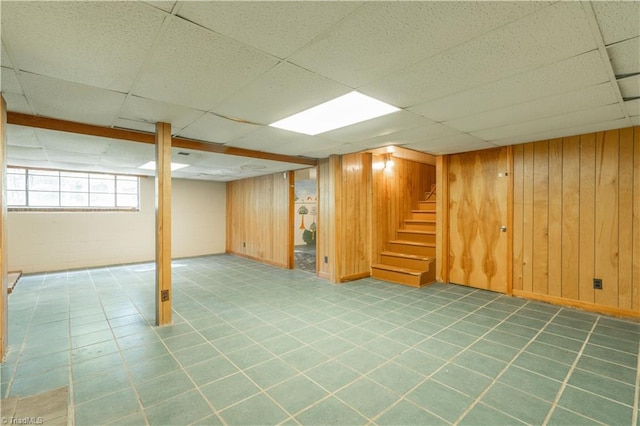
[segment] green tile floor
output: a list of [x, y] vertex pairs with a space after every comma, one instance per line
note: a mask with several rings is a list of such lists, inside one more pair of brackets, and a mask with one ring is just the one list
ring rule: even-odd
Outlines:
[[28, 396], [67, 385], [71, 401], [69, 415], [77, 425], [127, 424], [228, 425], [279, 424], [400, 425], [457, 424], [485, 425], [516, 424], [638, 424], [638, 354], [640, 327], [638, 323], [452, 285], [439, 284], [417, 289], [366, 279], [335, 286], [304, 271], [288, 271], [226, 255], [174, 260], [173, 297], [174, 325], [154, 328], [154, 264], [138, 264], [24, 276], [10, 297], [10, 342], [8, 355], [1, 368], [1, 396]]

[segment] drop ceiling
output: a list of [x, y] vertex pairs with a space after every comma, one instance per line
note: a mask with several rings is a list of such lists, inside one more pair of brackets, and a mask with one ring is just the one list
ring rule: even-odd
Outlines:
[[[171, 122], [173, 136], [269, 153], [316, 158], [396, 145], [436, 155], [461, 152], [640, 124], [640, 2], [428, 2], [272, 2], [166, 1], [72, 2], [2, 1], [0, 5], [2, 30], [2, 91], [9, 111], [102, 126], [152, 132], [156, 121]], [[155, 157], [152, 145], [8, 125], [8, 162], [12, 165], [144, 174], [138, 167]], [[269, 123], [355, 90], [401, 108], [395, 113], [312, 137], [269, 127]], [[174, 148], [173, 161], [191, 165], [173, 173], [177, 177], [223, 181], [307, 167], [299, 164], [192, 151]]]

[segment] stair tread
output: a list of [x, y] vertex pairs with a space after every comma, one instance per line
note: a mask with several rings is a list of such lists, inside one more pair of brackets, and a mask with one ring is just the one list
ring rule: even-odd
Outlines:
[[424, 201], [419, 201], [419, 203], [434, 203], [437, 201], [435, 200], [422, 200]]
[[404, 222], [407, 223], [420, 223], [435, 224], [436, 222], [435, 220], [417, 219], [405, 219]]
[[418, 255], [408, 254], [396, 252], [387, 251], [383, 251], [379, 254], [383, 255], [397, 257], [405, 258], [409, 259], [418, 260], [429, 261], [435, 259], [432, 257], [422, 256]]
[[370, 266], [373, 268], [382, 269], [390, 271], [402, 273], [411, 275], [419, 276], [428, 271], [419, 270], [408, 268], [406, 268], [389, 265], [378, 263], [380, 264], [374, 264]]
[[429, 210], [415, 209], [410, 211], [413, 213], [435, 213], [435, 210]]
[[414, 234], [433, 235], [434, 235], [437, 233], [434, 231], [414, 230], [404, 229], [399, 229], [397, 232], [409, 233]]
[[403, 244], [408, 245], [416, 246], [431, 247], [436, 247], [435, 243], [427, 243], [419, 242], [404, 240], [390, 240], [389, 243]]

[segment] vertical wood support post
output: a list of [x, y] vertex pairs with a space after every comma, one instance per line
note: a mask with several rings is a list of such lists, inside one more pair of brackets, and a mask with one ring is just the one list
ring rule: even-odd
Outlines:
[[171, 124], [159, 122], [156, 126], [156, 167], [155, 190], [156, 225], [156, 325], [160, 326], [172, 323], [172, 300], [171, 281], [172, 277], [171, 256], [171, 137]]
[[6, 222], [7, 214], [7, 192], [6, 175], [7, 161], [6, 156], [7, 134], [7, 117], [6, 102], [0, 93], [0, 195], [0, 202], [1, 206], [0, 217], [0, 279], [1, 283], [0, 310], [0, 361], [4, 360], [8, 347], [8, 267]]
[[438, 156], [436, 159], [436, 280], [440, 282], [448, 283], [450, 266], [449, 263], [449, 176], [449, 158], [446, 156]]

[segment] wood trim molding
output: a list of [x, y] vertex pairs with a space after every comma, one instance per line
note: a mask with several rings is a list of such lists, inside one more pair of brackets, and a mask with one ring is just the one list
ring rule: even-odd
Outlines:
[[[7, 112], [7, 120], [8, 124], [74, 133], [149, 144], [155, 144], [155, 134], [151, 133], [93, 125], [57, 119], [12, 112]], [[173, 137], [172, 142], [172, 147], [229, 155], [253, 158], [313, 166], [317, 166], [317, 160], [313, 158], [302, 157], [285, 155], [232, 147], [217, 143]]]
[[285, 264], [268, 260], [253, 256], [242, 253], [227, 249], [225, 253], [244, 258], [248, 259], [280, 268], [285, 269], [291, 269]]
[[513, 291], [513, 260], [514, 254], [513, 249], [514, 245], [513, 241], [514, 227], [513, 213], [514, 209], [514, 178], [513, 174], [514, 164], [514, 146], [507, 146], [507, 176], [508, 180], [507, 197], [507, 241], [506, 256], [507, 254], [506, 265], [507, 269], [506, 274], [507, 285], [506, 294], [511, 295]]
[[341, 276], [338, 282], [340, 283], [357, 280], [360, 279], [370, 277], [371, 275], [370, 271], [366, 271], [368, 272], [363, 272], [349, 275]]
[[621, 317], [636, 318], [640, 318], [640, 311], [630, 310], [606, 306], [594, 303], [541, 294], [515, 289], [513, 289], [513, 296], [544, 302], [556, 305], [582, 309], [588, 311]]

